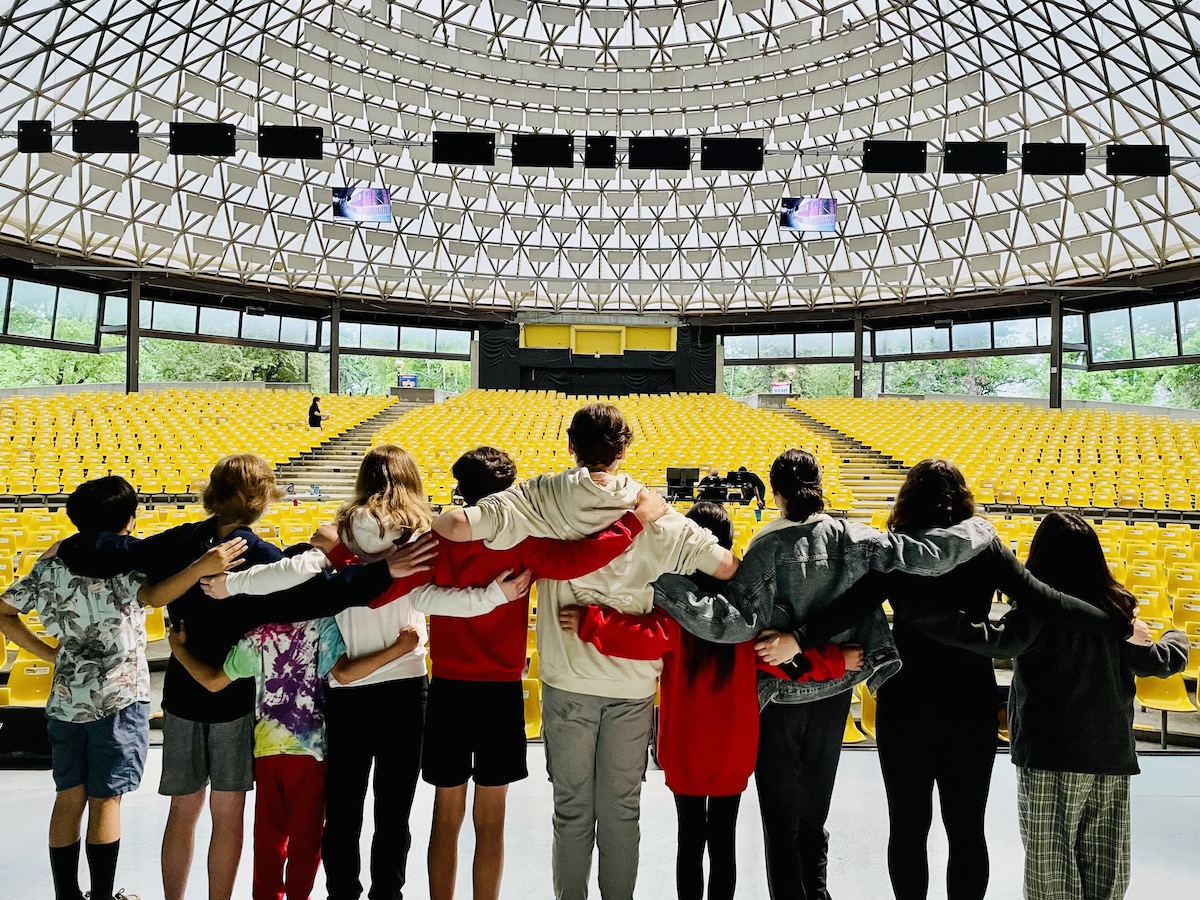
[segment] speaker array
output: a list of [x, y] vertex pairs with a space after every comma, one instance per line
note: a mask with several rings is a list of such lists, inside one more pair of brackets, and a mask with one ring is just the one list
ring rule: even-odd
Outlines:
[[[626, 166], [632, 170], [686, 171], [691, 168], [693, 147], [689, 136], [637, 136], [628, 138]], [[82, 119], [72, 122], [71, 149], [76, 154], [108, 153], [135, 154], [139, 152], [138, 122]], [[434, 131], [431, 142], [432, 162], [462, 166], [495, 166], [497, 134], [484, 131]], [[263, 126], [257, 130], [257, 152], [262, 158], [322, 160], [325, 131], [319, 126]], [[766, 152], [762, 138], [706, 137], [699, 140], [701, 171], [763, 171]], [[863, 146], [862, 164], [864, 173], [919, 174], [928, 172], [929, 154], [927, 141], [867, 140]], [[945, 142], [941, 167], [946, 174], [981, 175], [1004, 174], [1010, 165], [1007, 141]], [[233, 125], [214, 123], [170, 123], [169, 150], [170, 154], [227, 157], [236, 151], [237, 133]], [[1020, 155], [1021, 170], [1028, 175], [1068, 176], [1084, 174], [1088, 166], [1085, 143], [1023, 143]], [[529, 133], [513, 135], [511, 149], [514, 166], [575, 168], [576, 144], [573, 135]], [[1105, 173], [1114, 176], [1165, 177], [1171, 172], [1169, 145], [1107, 145]], [[17, 142], [19, 153], [52, 153], [55, 135], [49, 120], [18, 121]], [[607, 135], [589, 135], [584, 138], [583, 166], [590, 168], [616, 168], [618, 159], [617, 138]]]

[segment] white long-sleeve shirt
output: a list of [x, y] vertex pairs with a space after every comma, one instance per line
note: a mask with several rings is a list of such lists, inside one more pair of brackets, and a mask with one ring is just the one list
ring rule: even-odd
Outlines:
[[[426, 613], [460, 617], [472, 617], [485, 614], [506, 602], [507, 598], [498, 584], [493, 583], [484, 588], [455, 589], [428, 584], [377, 608], [351, 607], [337, 614], [336, 621], [349, 658], [355, 659], [383, 650], [394, 642], [401, 629], [410, 625], [418, 630], [419, 645], [411, 652], [388, 663], [353, 684], [357, 686], [420, 676], [426, 672]], [[260, 564], [226, 576], [226, 588], [230, 594], [262, 595], [282, 591], [303, 583], [333, 566], [324, 552], [315, 548], [270, 564]], [[330, 685], [342, 686], [331, 679]]]

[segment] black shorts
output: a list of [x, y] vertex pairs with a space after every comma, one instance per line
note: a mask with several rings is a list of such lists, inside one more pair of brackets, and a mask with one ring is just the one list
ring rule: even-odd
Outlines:
[[527, 775], [523, 688], [521, 682], [486, 682], [445, 679], [435, 676], [430, 683], [427, 702], [422, 760], [422, 776], [425, 781], [437, 787], [458, 787], [472, 778], [479, 786], [500, 786], [524, 779]]

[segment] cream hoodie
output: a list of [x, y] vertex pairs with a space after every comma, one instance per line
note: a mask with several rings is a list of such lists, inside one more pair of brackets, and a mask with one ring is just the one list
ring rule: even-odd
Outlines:
[[[629, 549], [610, 564], [586, 576], [570, 581], [538, 581], [537, 629], [541, 680], [559, 690], [618, 699], [644, 699], [654, 695], [661, 662], [611, 658], [559, 627], [558, 613], [561, 606], [599, 604], [630, 614], [647, 614], [653, 610], [652, 582], [665, 573], [688, 574], [698, 570], [712, 575], [726, 556], [713, 535], [673, 510], [639, 534]], [[605, 528], [634, 507], [641, 486], [625, 475], [603, 476], [604, 484], [597, 484], [584, 467], [549, 476], [539, 476], [481, 500], [478, 506], [465, 509], [474, 540], [482, 540], [497, 550], [509, 549], [530, 536], [569, 540], [582, 538]]]

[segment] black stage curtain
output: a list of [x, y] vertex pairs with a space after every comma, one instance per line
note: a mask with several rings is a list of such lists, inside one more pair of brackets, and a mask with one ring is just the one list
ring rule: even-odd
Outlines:
[[519, 349], [519, 329], [515, 324], [497, 327], [485, 327], [480, 329], [480, 388], [554, 390], [570, 394], [609, 394], [691, 392], [711, 392], [715, 390], [716, 335], [707, 329], [683, 327], [677, 332], [677, 351], [628, 351], [620, 357], [573, 355], [567, 350]]

